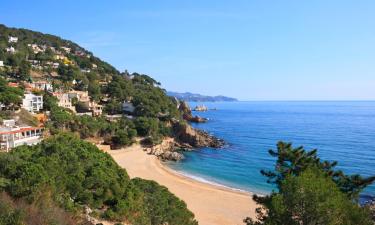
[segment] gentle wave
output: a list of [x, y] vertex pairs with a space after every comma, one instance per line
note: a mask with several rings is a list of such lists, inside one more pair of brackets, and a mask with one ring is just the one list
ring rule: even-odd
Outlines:
[[179, 175], [184, 177], [189, 178], [196, 181], [214, 186], [234, 191], [248, 194], [252, 195], [257, 194], [257, 195], [261, 195], [263, 194], [253, 193], [253, 192], [237, 188], [232, 187], [209, 180], [205, 178], [194, 175], [184, 172], [178, 171], [172, 168], [166, 164], [167, 167], [175, 173]]

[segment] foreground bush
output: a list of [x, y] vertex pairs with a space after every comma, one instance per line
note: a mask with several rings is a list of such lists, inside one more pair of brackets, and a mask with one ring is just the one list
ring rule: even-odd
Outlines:
[[279, 142], [277, 146], [277, 151], [270, 150], [269, 153], [277, 159], [274, 171], [260, 171], [268, 178], [268, 182], [275, 184], [278, 192], [274, 192], [267, 196], [254, 196], [254, 200], [261, 206], [257, 209], [257, 221], [247, 218], [243, 221], [248, 225], [348, 225], [373, 225], [368, 209], [360, 207], [358, 203], [358, 195], [366, 186], [371, 184], [375, 179], [375, 177], [364, 178], [358, 175], [345, 175], [341, 170], [335, 170], [336, 162], [321, 161], [317, 154], [317, 150], [309, 151], [305, 151], [303, 147], [293, 148], [291, 144], [287, 143]]
[[[147, 182], [130, 180], [125, 170], [119, 167], [111, 157], [92, 144], [81, 140], [72, 134], [63, 133], [52, 137], [35, 146], [23, 146], [15, 149], [9, 153], [0, 153], [0, 188], [16, 199], [26, 199], [31, 205], [36, 202], [41, 193], [50, 190], [53, 202], [68, 212], [82, 212], [83, 206], [89, 206], [96, 213], [107, 219], [135, 224], [162, 224], [166, 222], [173, 224], [174, 215], [185, 215], [179, 224], [192, 224], [193, 214], [187, 210], [186, 205], [165, 189], [154, 183], [153, 188], [164, 191], [149, 192], [145, 190], [144, 186]], [[154, 213], [153, 209], [154, 205], [153, 198], [169, 203], [159, 205], [162, 214]]]

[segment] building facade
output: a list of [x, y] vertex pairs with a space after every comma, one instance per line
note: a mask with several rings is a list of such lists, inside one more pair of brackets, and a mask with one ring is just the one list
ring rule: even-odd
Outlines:
[[22, 104], [22, 108], [26, 109], [28, 111], [33, 113], [36, 112], [41, 111], [39, 110], [43, 109], [43, 96], [39, 95], [35, 95], [31, 93], [25, 93], [24, 96]]
[[38, 143], [42, 140], [42, 136], [43, 128], [41, 127], [32, 127], [28, 126], [22, 127], [16, 127], [14, 122], [15, 121], [11, 122], [8, 121], [6, 125], [4, 122], [4, 126], [0, 127], [0, 149], [1, 151], [5, 151], [7, 152], [13, 148], [23, 145], [33, 145]]

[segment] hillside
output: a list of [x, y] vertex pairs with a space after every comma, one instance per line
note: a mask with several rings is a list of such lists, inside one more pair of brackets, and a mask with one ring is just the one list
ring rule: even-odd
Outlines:
[[[136, 73], [120, 72], [85, 49], [74, 43], [56, 36], [23, 29], [9, 28], [0, 24], [0, 121], [9, 123], [1, 127], [5, 134], [19, 132], [23, 129], [35, 131], [29, 138], [45, 139], [35, 146], [24, 146], [8, 148], [8, 142], [0, 151], [0, 217], [7, 224], [88, 224], [82, 216], [87, 206], [93, 211], [90, 215], [97, 218], [102, 218], [113, 221], [130, 222], [134, 224], [196, 224], [193, 214], [187, 209], [185, 204], [160, 185], [139, 179], [133, 181], [129, 179], [125, 171], [114, 164], [113, 160], [92, 145], [79, 139], [93, 139], [102, 144], [109, 144], [113, 150], [133, 144], [138, 136], [144, 146], [154, 146], [167, 137], [176, 139], [176, 146], [197, 147], [210, 144], [211, 136], [199, 136], [205, 132], [195, 132], [183, 119], [177, 107], [179, 103], [167, 96], [159, 83], [147, 75]], [[164, 153], [159, 151], [158, 157], [164, 157], [177, 149], [170, 148]], [[34, 222], [27, 216], [39, 217]]]
[[183, 93], [175, 92], [168, 91], [167, 94], [169, 96], [175, 97], [180, 100], [182, 101], [195, 102], [212, 102], [227, 101], [229, 102], [238, 101], [237, 99], [220, 95], [218, 96], [207, 96], [199, 94], [196, 94], [188, 92]]
[[[130, 74], [126, 71], [121, 73], [112, 66], [96, 57], [90, 52], [70, 41], [51, 35], [23, 29], [8, 28], [1, 24], [0, 29], [0, 78], [5, 80], [1, 83], [7, 91], [3, 93], [0, 102], [5, 103], [4, 109], [12, 110], [22, 107], [22, 93], [36, 93], [44, 96], [44, 109], [40, 111], [51, 110], [51, 124], [55, 124], [57, 129], [71, 129], [68, 125], [63, 123], [76, 118], [78, 123], [83, 123], [82, 117], [77, 118], [73, 112], [84, 114], [92, 104], [104, 109], [101, 115], [123, 114], [124, 101], [133, 109], [127, 113], [140, 119], [138, 125], [151, 128], [142, 133], [146, 136], [151, 136], [153, 141], [159, 141], [162, 136], [171, 133], [163, 127], [171, 118], [180, 119], [176, 104], [165, 93], [158, 82], [146, 75], [135, 73]], [[28, 87], [45, 82], [51, 86], [48, 91], [43, 89], [36, 90]], [[69, 106], [63, 103], [63, 96], [76, 94], [76, 99], [69, 97]], [[102, 130], [102, 134], [107, 133], [111, 135], [117, 129], [112, 127], [110, 132]], [[105, 123], [99, 118], [93, 118], [88, 122], [97, 121], [101, 124]], [[13, 87], [6, 87], [6, 83], [13, 84]], [[100, 135], [91, 133], [87, 136]], [[6, 114], [1, 116], [6, 120]], [[87, 95], [78, 99], [82, 95]], [[138, 126], [139, 130], [143, 128]]]

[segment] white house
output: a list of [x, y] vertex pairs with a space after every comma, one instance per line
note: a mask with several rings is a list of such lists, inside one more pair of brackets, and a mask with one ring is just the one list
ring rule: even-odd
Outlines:
[[0, 150], [8, 152], [10, 150], [15, 147], [23, 145], [33, 145], [39, 143], [42, 139], [42, 134], [43, 128], [39, 127], [33, 127], [27, 126], [21, 127], [15, 126], [15, 124], [14, 120], [12, 121], [8, 121], [7, 119], [7, 123], [0, 127]]
[[37, 81], [30, 84], [30, 85], [32, 88], [44, 91], [44, 90], [49, 91], [53, 91], [53, 87], [52, 84], [46, 81]]
[[43, 110], [43, 96], [35, 95], [31, 93], [25, 93], [24, 96], [23, 100], [22, 107], [23, 108], [30, 112], [36, 112], [41, 110], [42, 108]]
[[15, 51], [16, 51], [14, 47], [11, 46], [11, 47], [6, 48], [6, 51], [10, 53], [15, 53]]
[[57, 69], [59, 67], [59, 63], [55, 62], [52, 64], [52, 68]]
[[4, 62], [2, 61], [0, 61], [0, 67], [3, 67], [4, 66]]
[[62, 48], [65, 52], [70, 53], [71, 49], [72, 48], [65, 47], [61, 47], [61, 50]]
[[8, 42], [11, 43], [17, 43], [18, 41], [18, 37], [9, 36]]

